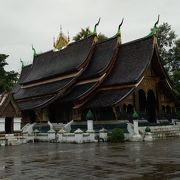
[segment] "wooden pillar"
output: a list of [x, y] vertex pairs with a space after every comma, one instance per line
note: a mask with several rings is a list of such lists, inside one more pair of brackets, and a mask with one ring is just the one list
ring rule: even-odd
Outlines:
[[41, 116], [43, 116], [42, 119], [43, 122], [48, 122], [49, 121], [48, 110], [47, 108], [46, 108], [42, 110], [43, 112], [42, 111], [43, 115]]
[[134, 95], [134, 103], [135, 109], [138, 113], [139, 111], [139, 96], [138, 89], [136, 89], [133, 95]]
[[118, 120], [117, 112], [116, 111], [116, 107], [113, 106], [112, 109], [115, 116], [115, 119]]

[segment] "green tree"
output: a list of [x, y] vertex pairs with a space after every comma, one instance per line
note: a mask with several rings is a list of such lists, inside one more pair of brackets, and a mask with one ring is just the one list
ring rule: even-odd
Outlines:
[[[85, 38], [89, 36], [92, 32], [89, 27], [85, 27], [87, 28], [82, 29], [84, 28], [81, 28], [81, 31], [74, 36], [73, 39], [73, 40], [77, 41]], [[100, 33], [99, 32], [98, 37], [99, 42], [101, 42], [107, 39], [108, 39], [104, 34]]]
[[0, 54], [0, 93], [2, 93], [2, 92], [11, 90], [15, 83], [16, 83], [17, 79], [18, 73], [14, 72], [16, 71], [11, 71], [9, 72], [5, 71], [4, 67], [9, 64], [6, 61], [6, 57], [7, 59], [8, 55], [2, 54]]
[[170, 66], [174, 60], [174, 51], [175, 43], [177, 35], [176, 36], [175, 31], [172, 30], [170, 25], [168, 23], [164, 23], [158, 27], [158, 32], [157, 37], [159, 48], [160, 57], [161, 57], [163, 65], [165, 66], [168, 71], [169, 73], [171, 68]]
[[172, 65], [173, 77], [173, 81], [176, 87], [178, 92], [179, 92], [179, 97], [180, 95], [180, 39], [178, 39], [177, 41], [176, 39], [174, 50], [173, 48], [174, 52], [174, 59], [175, 59]]
[[170, 25], [168, 23], [164, 23], [158, 27], [158, 32], [157, 37], [159, 48], [160, 55], [162, 63], [167, 71], [176, 88], [176, 89], [180, 94], [180, 39], [177, 39], [177, 35], [176, 35], [174, 30], [172, 30]]

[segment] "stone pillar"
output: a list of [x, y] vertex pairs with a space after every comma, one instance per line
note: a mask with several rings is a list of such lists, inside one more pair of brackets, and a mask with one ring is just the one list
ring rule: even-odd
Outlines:
[[134, 134], [139, 135], [138, 121], [139, 120], [133, 120], [134, 130]]
[[86, 133], [89, 133], [89, 141], [91, 142], [95, 142], [96, 141], [95, 138], [95, 131], [93, 130], [87, 130]]
[[21, 130], [21, 118], [19, 117], [15, 117], [14, 120], [13, 128], [14, 132], [20, 132]]
[[136, 89], [134, 94], [135, 108], [136, 111], [139, 111], [139, 94], [138, 89]]
[[66, 134], [66, 131], [62, 129], [60, 131], [59, 129], [58, 136], [58, 142], [61, 142], [59, 143], [63, 142], [63, 136], [65, 132]]
[[87, 120], [87, 129], [88, 131], [92, 131], [93, 129], [93, 120]]
[[83, 143], [83, 131], [82, 130], [78, 128], [74, 133], [75, 133], [75, 142], [78, 143]]
[[54, 141], [56, 137], [55, 138], [56, 135], [55, 134], [56, 132], [52, 129], [51, 128], [48, 132], [48, 140], [49, 142], [53, 142]]
[[99, 138], [104, 139], [102, 140], [107, 141], [107, 136], [108, 138], [107, 134], [107, 130], [103, 128], [99, 131]]
[[152, 130], [148, 127], [146, 127], [145, 130], [144, 141], [153, 141], [153, 139], [151, 131]]
[[44, 122], [48, 122], [49, 120], [48, 114], [48, 110], [47, 109], [43, 109], [43, 117], [42, 121]]
[[139, 120], [133, 120], [133, 126], [134, 134], [133, 134], [131, 138], [130, 136], [130, 141], [143, 141], [143, 139], [141, 135], [139, 134], [138, 121]]
[[153, 141], [152, 133], [150, 132], [145, 132], [144, 141]]
[[5, 133], [5, 118], [0, 118], [0, 133]]
[[34, 133], [34, 141], [38, 141], [38, 134], [41, 132], [37, 129], [35, 129], [33, 133]]

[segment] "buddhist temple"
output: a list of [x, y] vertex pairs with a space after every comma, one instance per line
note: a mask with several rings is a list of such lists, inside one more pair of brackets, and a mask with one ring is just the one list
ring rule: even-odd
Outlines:
[[0, 95], [0, 136], [2, 137], [6, 134], [15, 134], [21, 132], [21, 112], [14, 99], [11, 93], [5, 92], [1, 94]]
[[[19, 80], [13, 91], [13, 95], [22, 113], [22, 120], [24, 124], [31, 122], [41, 122], [62, 123], [66, 124], [72, 120], [77, 121], [85, 121], [87, 112], [90, 108], [93, 113], [95, 121], [114, 120], [132, 120], [132, 116], [133, 112], [137, 112], [140, 119], [146, 119], [151, 123], [155, 123], [159, 119], [166, 119], [170, 120], [175, 117], [176, 111], [176, 107], [180, 104], [173, 90], [173, 85], [162, 65], [158, 50], [156, 31], [156, 23], [151, 33], [147, 36], [123, 44], [121, 40], [120, 26], [117, 34], [111, 38], [102, 42], [98, 42], [98, 38], [96, 32], [92, 33], [88, 37], [76, 42], [69, 43], [67, 39], [61, 33], [59, 38], [54, 45], [58, 51], [53, 50], [34, 56], [33, 64], [23, 67]], [[63, 41], [59, 40], [63, 38]]]

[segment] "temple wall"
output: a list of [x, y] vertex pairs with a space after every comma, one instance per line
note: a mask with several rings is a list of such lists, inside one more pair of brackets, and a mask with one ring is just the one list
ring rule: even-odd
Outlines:
[[79, 120], [77, 121], [81, 120], [81, 111], [77, 109], [73, 109], [75, 110], [72, 110], [72, 120]]
[[153, 91], [156, 101], [156, 107], [157, 105], [156, 111], [159, 112], [166, 112], [168, 111], [167, 108], [170, 108], [170, 112], [175, 111], [175, 104], [172, 99], [171, 99], [164, 93], [165, 91], [165, 89], [161, 89], [158, 87], [159, 81], [160, 83], [160, 78], [156, 75], [151, 66], [144, 72], [144, 77], [142, 81], [135, 90], [134, 93], [133, 93], [128, 96], [119, 104], [118, 105], [120, 112], [122, 112], [124, 107], [124, 110], [125, 108], [127, 113], [127, 111], [128, 105], [132, 105], [134, 110], [135, 109], [137, 110], [135, 111], [140, 111], [139, 102], [139, 90], [141, 90], [145, 93], [146, 101], [147, 99], [148, 93], [149, 91]]

